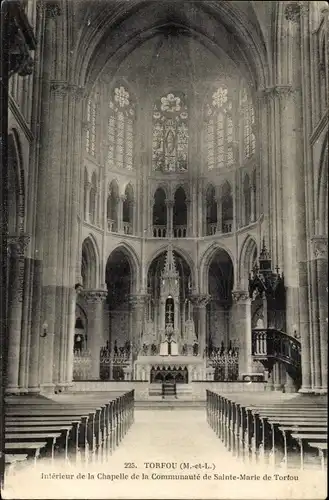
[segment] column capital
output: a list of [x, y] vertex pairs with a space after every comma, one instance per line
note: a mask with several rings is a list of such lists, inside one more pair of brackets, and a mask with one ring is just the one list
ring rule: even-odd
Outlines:
[[166, 198], [165, 203], [168, 208], [172, 208], [174, 205], [174, 200], [168, 199], [167, 200]]
[[24, 234], [20, 235], [9, 235], [7, 238], [8, 247], [9, 253], [13, 256], [18, 258], [20, 257], [24, 257], [25, 252], [31, 238], [30, 235]]
[[99, 303], [103, 302], [106, 298], [108, 294], [107, 290], [101, 289], [85, 289], [80, 292], [80, 295], [89, 303]]
[[64, 81], [56, 80], [51, 80], [50, 83], [50, 89], [54, 94], [63, 96], [67, 95], [67, 94], [69, 90], [69, 86], [68, 82]]
[[49, 19], [53, 19], [61, 15], [61, 9], [59, 3], [55, 0], [40, 0], [37, 4], [37, 10], [41, 11], [42, 13], [42, 10]]
[[211, 296], [207, 294], [193, 294], [189, 297], [194, 307], [203, 308], [210, 302], [211, 298]]
[[251, 299], [249, 295], [249, 292], [245, 290], [236, 290], [232, 292], [232, 297], [234, 302], [237, 303], [244, 303], [246, 304], [251, 303]]
[[311, 242], [313, 251], [313, 254], [316, 259], [327, 259], [328, 257], [328, 241], [327, 237], [323, 236], [315, 236], [311, 238]]
[[144, 307], [149, 297], [149, 295], [147, 294], [131, 294], [129, 297], [129, 301], [131, 306], [135, 308], [139, 308]]
[[298, 24], [300, 20], [301, 16], [308, 14], [309, 10], [309, 2], [305, 1], [291, 1], [286, 5], [284, 13], [285, 15], [286, 20], [287, 20], [295, 24]]

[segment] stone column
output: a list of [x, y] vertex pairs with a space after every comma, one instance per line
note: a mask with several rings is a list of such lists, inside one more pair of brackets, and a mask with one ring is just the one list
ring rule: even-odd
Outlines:
[[29, 236], [25, 235], [8, 237], [9, 255], [8, 281], [9, 285], [8, 290], [8, 353], [7, 376], [7, 386], [6, 391], [9, 393], [20, 393], [19, 384], [20, 362], [21, 338], [22, 306], [23, 299], [24, 261], [25, 250], [29, 241]]
[[167, 238], [172, 238], [173, 236], [173, 210], [174, 202], [171, 200], [166, 200], [167, 212]]
[[123, 233], [124, 230], [123, 225], [123, 204], [125, 200], [125, 196], [124, 195], [120, 195], [118, 199], [118, 233]]
[[134, 346], [139, 350], [140, 345], [144, 327], [145, 307], [147, 300], [147, 294], [131, 294], [130, 297], [130, 302], [132, 309], [133, 327], [132, 338], [131, 340]]
[[235, 335], [239, 340], [239, 374], [240, 378], [244, 374], [248, 374], [252, 373], [252, 336], [251, 313], [251, 299], [247, 291], [236, 290], [232, 294], [234, 302], [234, 308], [232, 308], [233, 315], [233, 323], [235, 327]]
[[191, 236], [192, 232], [192, 223], [191, 225], [192, 217], [192, 209], [191, 200], [189, 199], [186, 200], [187, 214], [187, 230], [186, 235], [187, 237]]
[[[67, 338], [67, 345], [65, 361], [61, 370], [65, 371], [65, 379], [63, 373], [63, 380], [65, 380], [67, 385], [70, 385], [73, 380], [73, 371], [74, 351], [73, 353], [74, 345], [75, 323], [76, 317], [75, 319], [76, 302], [77, 294], [82, 293], [74, 289], [70, 291], [69, 298], [69, 307], [68, 311], [69, 321], [69, 326]], [[62, 384], [63, 386], [66, 384]]]
[[217, 233], [221, 233], [222, 231], [222, 207], [221, 198], [219, 197], [218, 196], [216, 200], [217, 204], [217, 226], [216, 231]]
[[132, 201], [130, 205], [131, 222], [132, 226], [132, 233], [133, 235], [137, 234], [137, 226], [136, 222], [137, 218], [136, 201]]
[[27, 392], [28, 390], [29, 367], [30, 347], [31, 316], [32, 288], [34, 265], [34, 261], [30, 258], [25, 258], [24, 269], [23, 294], [22, 311], [21, 336], [19, 381], [20, 392]]
[[203, 294], [205, 295], [192, 295], [191, 299], [193, 307], [197, 314], [197, 319], [196, 330], [198, 338], [199, 346], [199, 354], [204, 357], [205, 348], [206, 344], [206, 328], [207, 324], [206, 319], [206, 307], [211, 298], [209, 295]]
[[251, 218], [250, 222], [254, 222], [256, 219], [256, 206], [255, 202], [256, 198], [256, 187], [252, 185], [250, 189], [251, 195]]
[[88, 307], [88, 347], [91, 352], [92, 363], [91, 376], [93, 380], [100, 380], [100, 352], [103, 342], [103, 303], [107, 296], [107, 291], [103, 290], [85, 290], [81, 293], [87, 301]]
[[86, 213], [84, 214], [85, 216], [85, 221], [89, 223], [90, 223], [90, 197], [91, 181], [90, 183], [89, 181], [84, 183], [84, 189], [85, 203], [85, 207]]
[[316, 352], [319, 352], [320, 372], [320, 387], [316, 387], [318, 393], [327, 393], [328, 354], [328, 283], [327, 279], [328, 273], [328, 242], [327, 237], [315, 236], [312, 240], [316, 269], [316, 282], [317, 286], [315, 292], [316, 292], [318, 319], [317, 329], [316, 330], [318, 334], [314, 339], [315, 345], [314, 347]]
[[40, 320], [42, 296], [41, 279], [42, 281], [42, 262], [36, 258], [34, 261], [33, 283], [32, 290], [32, 301], [30, 344], [29, 370], [28, 387], [28, 392], [33, 392], [38, 393], [40, 390], [39, 370], [40, 358], [40, 342], [44, 339], [40, 338], [41, 333], [41, 324]]

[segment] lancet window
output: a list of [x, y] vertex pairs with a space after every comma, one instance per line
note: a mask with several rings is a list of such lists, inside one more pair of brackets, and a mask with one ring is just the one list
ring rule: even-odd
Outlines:
[[221, 168], [225, 166], [231, 166], [234, 162], [234, 152], [233, 147], [234, 131], [232, 111], [233, 107], [232, 100], [227, 87], [223, 84], [212, 94], [206, 105], [206, 121], [207, 119], [206, 130], [207, 158], [207, 166], [208, 170], [212, 170], [216, 168]]
[[153, 168], [155, 171], [168, 172], [183, 172], [188, 170], [188, 142], [189, 138], [188, 129], [188, 109], [186, 97], [182, 92], [177, 92], [173, 93], [169, 93], [156, 101], [153, 108]]
[[87, 102], [87, 106], [86, 129], [86, 140], [85, 144], [87, 153], [93, 156], [96, 156], [96, 123], [97, 105], [95, 97], [90, 97]]
[[243, 142], [244, 158], [250, 158], [255, 152], [256, 141], [254, 132], [255, 118], [255, 113], [253, 104], [250, 96], [246, 88], [244, 87], [241, 94], [241, 108], [243, 120]]
[[110, 168], [114, 168], [132, 170], [133, 168], [134, 129], [135, 117], [135, 105], [127, 89], [123, 86], [119, 86], [114, 89], [110, 98], [109, 105], [108, 132], [108, 149], [107, 164]]

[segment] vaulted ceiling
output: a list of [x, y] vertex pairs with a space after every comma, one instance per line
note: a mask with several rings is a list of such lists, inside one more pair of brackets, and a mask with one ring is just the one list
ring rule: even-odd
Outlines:
[[[213, 59], [223, 60], [224, 55], [231, 64], [236, 66], [255, 86], [264, 85], [269, 78], [268, 52], [269, 48], [267, 28], [274, 2], [224, 1], [132, 0], [128, 1], [108, 0], [82, 0], [74, 4], [77, 35], [75, 68], [80, 84], [92, 85], [104, 70], [109, 74], [115, 74], [124, 61], [134, 61], [133, 53], [138, 50], [139, 67], [133, 64], [134, 75], [143, 74], [151, 75], [155, 60], [163, 57], [180, 58], [180, 72], [186, 72], [192, 79], [196, 71], [204, 72], [204, 66], [211, 68]], [[257, 6], [266, 3], [270, 6]], [[153, 70], [153, 77], [157, 77]]]

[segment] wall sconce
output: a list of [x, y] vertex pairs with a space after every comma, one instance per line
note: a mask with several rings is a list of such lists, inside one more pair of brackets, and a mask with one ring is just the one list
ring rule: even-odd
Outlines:
[[48, 326], [47, 322], [44, 322], [42, 326], [42, 332], [43, 332], [40, 336], [41, 338], [45, 338], [47, 336], [48, 332]]

